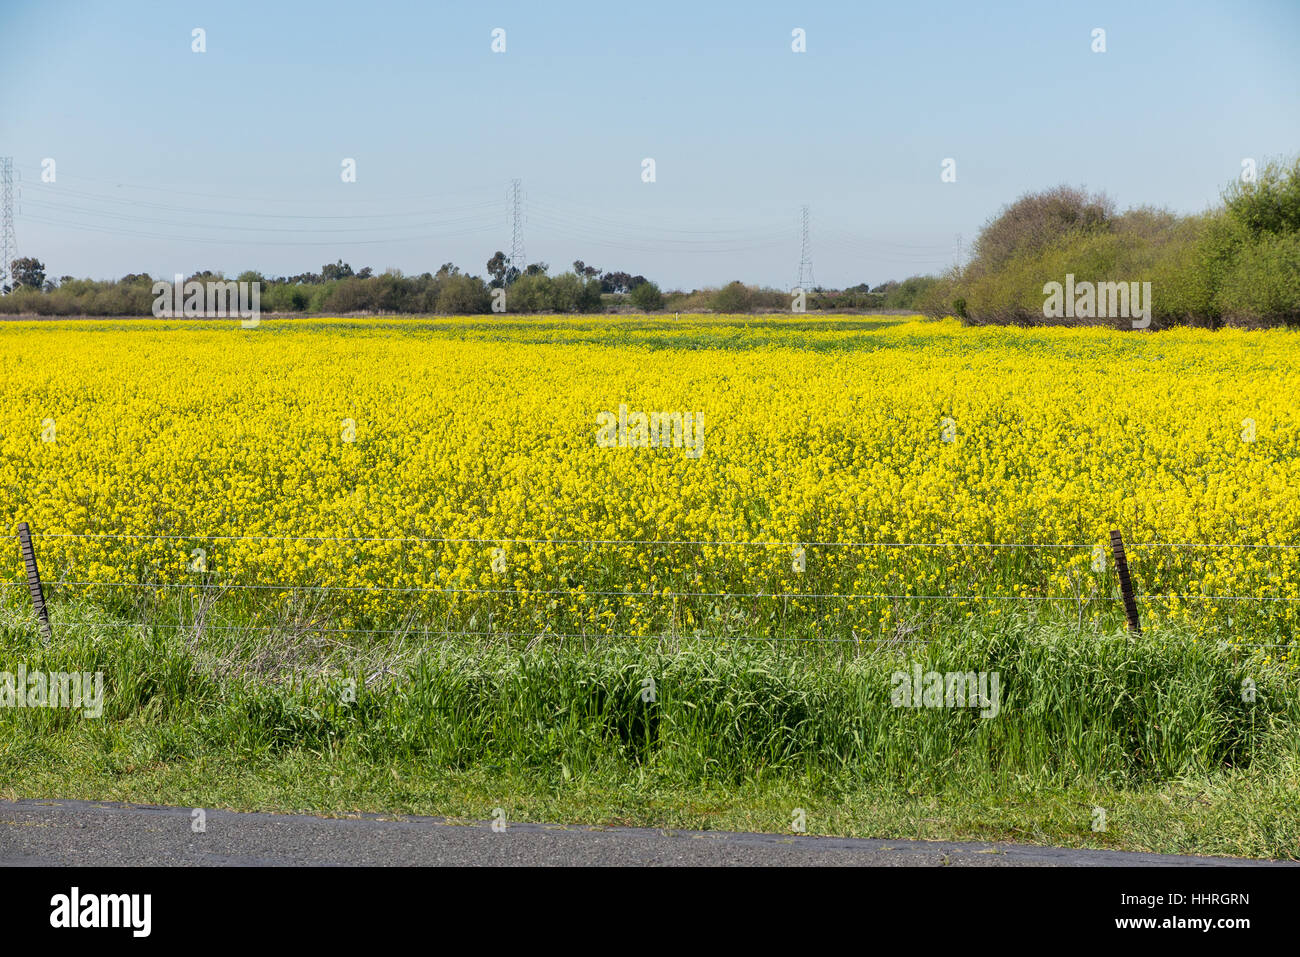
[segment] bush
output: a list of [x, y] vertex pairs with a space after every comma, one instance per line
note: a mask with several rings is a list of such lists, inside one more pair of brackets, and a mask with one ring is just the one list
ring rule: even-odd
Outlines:
[[603, 301], [602, 284], [600, 280], [595, 278], [586, 279], [584, 284], [581, 311], [588, 313], [601, 312], [604, 308]]
[[648, 281], [637, 286], [629, 295], [630, 302], [639, 310], [646, 312], [660, 311], [664, 305], [664, 298], [660, 289], [654, 282]]
[[461, 274], [454, 274], [439, 280], [436, 302], [436, 312], [444, 314], [484, 314], [490, 311], [490, 291], [481, 279]]
[[897, 309], [912, 309], [917, 308], [930, 289], [941, 281], [935, 276], [912, 276], [899, 283], [895, 283], [893, 288], [887, 291], [883, 297], [882, 304], [884, 308]]
[[551, 281], [550, 292], [550, 301], [547, 308], [552, 312], [569, 313], [581, 311], [585, 296], [585, 288], [581, 279], [575, 273], [569, 272], [557, 276]]
[[553, 298], [551, 278], [541, 273], [524, 274], [510, 284], [506, 292], [506, 308], [508, 312], [541, 312], [550, 309]]
[[326, 311], [341, 314], [355, 313], [374, 310], [376, 306], [373, 290], [367, 288], [366, 281], [353, 277], [330, 283], [330, 289], [323, 301], [323, 306]]
[[1260, 170], [1255, 183], [1244, 183], [1238, 178], [1225, 190], [1223, 196], [1228, 215], [1243, 226], [1251, 236], [1258, 237], [1267, 233], [1300, 233], [1300, 156], [1288, 166], [1280, 161], [1271, 161]]
[[1215, 300], [1226, 322], [1247, 325], [1300, 324], [1300, 231], [1261, 237], [1243, 247], [1232, 268], [1225, 277]]
[[920, 294], [914, 307], [921, 314], [937, 318], [951, 316], [966, 318], [966, 301], [957, 295], [957, 285], [960, 271], [955, 268], [947, 274], [936, 278], [935, 282]]
[[1026, 194], [1007, 207], [986, 224], [976, 242], [970, 268], [975, 274], [998, 270], [1015, 258], [1039, 253], [1073, 233], [1086, 233], [1105, 229], [1114, 217], [1113, 202], [1103, 194], [1090, 195], [1084, 190], [1063, 185], [1043, 192]]
[[719, 313], [745, 313], [751, 311], [754, 295], [753, 290], [738, 281], [734, 281], [711, 295], [710, 305], [713, 311]]
[[918, 293], [919, 306], [929, 315], [955, 314], [974, 322], [1042, 324], [1043, 286], [1073, 273], [1078, 281], [1150, 282], [1154, 326], [1184, 324], [1217, 326], [1225, 322], [1244, 325], [1296, 324], [1300, 319], [1300, 161], [1267, 164], [1254, 184], [1234, 183], [1224, 192], [1225, 207], [1197, 216], [1181, 217], [1161, 208], [1139, 207], [1115, 216], [1107, 199], [1064, 187], [1020, 199], [987, 225], [976, 244], [976, 257], [965, 270]]

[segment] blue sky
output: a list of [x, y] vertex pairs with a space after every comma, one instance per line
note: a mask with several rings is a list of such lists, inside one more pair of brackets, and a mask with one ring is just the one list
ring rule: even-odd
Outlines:
[[[811, 206], [813, 266], [819, 284], [838, 286], [935, 271], [952, 264], [958, 233], [968, 248], [982, 223], [1019, 194], [1063, 182], [1107, 191], [1121, 207], [1145, 203], [1193, 213], [1213, 204], [1244, 160], [1300, 154], [1300, 1], [1113, 2], [655, 3], [175, 2], [4, 0], [0, 18], [0, 75], [7, 93], [0, 117], [0, 155], [12, 155], [21, 176], [18, 253], [41, 258], [50, 274], [108, 278], [139, 270], [161, 276], [203, 268], [296, 274], [335, 260], [419, 274], [450, 260], [479, 275], [495, 249], [510, 250], [505, 191], [512, 176], [524, 181], [526, 258], [564, 268], [574, 260], [645, 275], [669, 288], [742, 281], [789, 287], [799, 266], [799, 206]], [[190, 51], [195, 27], [206, 30], [207, 53]], [[357, 182], [341, 181], [343, 158], [356, 159]], [[940, 182], [943, 159], [956, 160], [956, 182]], [[491, 52], [491, 31], [506, 30], [506, 52]], [[806, 30], [806, 53], [790, 50], [794, 28]], [[1105, 29], [1106, 53], [1091, 51], [1093, 28]], [[40, 182], [45, 158], [55, 159], [55, 183]], [[644, 158], [655, 159], [655, 183], [641, 181]]]

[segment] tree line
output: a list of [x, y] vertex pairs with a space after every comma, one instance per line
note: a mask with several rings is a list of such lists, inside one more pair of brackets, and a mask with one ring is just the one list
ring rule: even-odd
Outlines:
[[[356, 269], [341, 260], [323, 265], [319, 271], [269, 277], [257, 271], [241, 272], [233, 281], [261, 283], [260, 305], [263, 312], [290, 314], [488, 314], [494, 312], [494, 290], [505, 289], [505, 313], [596, 313], [613, 310], [738, 313], [791, 311], [791, 291], [733, 282], [718, 288], [666, 292], [645, 276], [620, 270], [603, 270], [576, 259], [568, 270], [552, 276], [548, 263], [531, 263], [521, 271], [499, 250], [486, 262], [485, 277], [463, 273], [454, 263], [445, 263], [436, 271], [409, 277], [394, 269], [377, 273], [369, 266]], [[0, 313], [60, 316], [145, 316], [153, 314], [154, 282], [172, 282], [174, 278], [132, 273], [114, 281], [47, 277], [44, 264], [27, 256], [12, 263], [14, 283], [0, 299]], [[845, 290], [810, 290], [805, 303], [810, 310], [882, 308], [911, 309], [936, 277], [913, 277], [871, 287], [865, 282]], [[202, 270], [184, 277], [185, 282], [228, 281], [220, 271]]]
[[[939, 276], [916, 276], [880, 284], [806, 291], [803, 304], [808, 311], [899, 310], [958, 317], [967, 322], [1033, 325], [1077, 320], [1071, 302], [1067, 320], [1049, 314], [1044, 297], [1051, 287], [1104, 284], [1112, 288], [1149, 284], [1151, 325], [1300, 325], [1300, 159], [1251, 166], [1221, 193], [1221, 205], [1189, 217], [1145, 205], [1120, 212], [1106, 195], [1064, 185], [1020, 197], [986, 222], [977, 239], [970, 262]], [[260, 282], [262, 312], [293, 314], [409, 313], [414, 314], [577, 313], [594, 313], [618, 310], [727, 313], [790, 312], [794, 305], [791, 291], [732, 282], [717, 288], [665, 292], [647, 277], [616, 270], [604, 271], [576, 259], [569, 270], [553, 275], [545, 262], [517, 270], [499, 250], [486, 262], [486, 276], [469, 275], [450, 262], [417, 276], [354, 268], [340, 259], [317, 272], [269, 278], [253, 270], [239, 274], [237, 281]], [[12, 263], [13, 284], [0, 299], [0, 314], [140, 316], [153, 314], [153, 277], [137, 273], [112, 281], [47, 277], [42, 262], [27, 256]], [[1127, 326], [1128, 320], [1079, 312], [1091, 321]], [[186, 277], [187, 281], [225, 280], [220, 272], [204, 271]]]

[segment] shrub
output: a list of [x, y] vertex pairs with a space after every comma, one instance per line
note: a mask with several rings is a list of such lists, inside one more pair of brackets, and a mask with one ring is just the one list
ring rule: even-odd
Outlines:
[[1224, 192], [1223, 197], [1228, 215], [1241, 224], [1249, 234], [1256, 237], [1268, 233], [1300, 233], [1300, 156], [1289, 165], [1279, 161], [1269, 162], [1260, 170], [1255, 183], [1245, 183], [1237, 178]]
[[540, 312], [550, 309], [553, 297], [551, 278], [541, 273], [530, 273], [521, 276], [507, 288], [506, 299], [506, 307], [508, 312]]
[[1103, 194], [1090, 195], [1084, 190], [1062, 185], [1043, 192], [1026, 194], [1005, 208], [985, 225], [976, 243], [970, 268], [975, 274], [997, 270], [1017, 257], [1036, 254], [1057, 243], [1070, 234], [1105, 229], [1114, 217], [1114, 208], [1111, 200]]
[[710, 305], [713, 311], [719, 313], [743, 313], [751, 311], [753, 299], [753, 290], [738, 281], [733, 281], [719, 290], [710, 297]]
[[323, 306], [326, 311], [343, 314], [374, 310], [376, 306], [373, 290], [367, 287], [366, 281], [354, 277], [350, 277], [330, 284], [330, 290], [323, 302]]
[[660, 289], [654, 282], [648, 281], [637, 286], [629, 295], [630, 302], [638, 309], [645, 312], [659, 311], [663, 308], [664, 298]]
[[551, 280], [549, 309], [556, 312], [569, 313], [581, 311], [582, 306], [585, 296], [585, 289], [582, 281], [575, 273], [569, 272], [558, 275]]
[[1263, 236], [1242, 247], [1231, 270], [1225, 276], [1216, 298], [1218, 307], [1227, 323], [1248, 325], [1300, 324], [1300, 232]]
[[935, 276], [912, 276], [899, 283], [895, 283], [892, 289], [888, 290], [883, 297], [882, 304], [884, 308], [897, 309], [917, 309], [919, 304], [926, 295], [931, 287], [940, 282], [939, 278]]
[[490, 291], [481, 279], [461, 274], [454, 274], [439, 280], [436, 302], [436, 311], [445, 314], [483, 314], [490, 311]]

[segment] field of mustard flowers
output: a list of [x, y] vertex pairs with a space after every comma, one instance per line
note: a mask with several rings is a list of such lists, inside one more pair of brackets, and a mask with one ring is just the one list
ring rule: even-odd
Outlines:
[[1267, 665], [1291, 667], [1289, 646], [1300, 603], [1300, 338], [1288, 332], [1178, 330], [1149, 335], [1096, 329], [965, 328], [954, 322], [880, 317], [679, 317], [266, 320], [251, 330], [229, 321], [8, 322], [0, 326], [0, 494], [12, 543], [0, 559], [5, 604], [17, 610], [28, 601], [14, 527], [29, 522], [55, 616], [66, 600], [105, 619], [293, 626], [363, 643], [368, 633], [403, 629], [436, 641], [581, 643], [776, 640], [857, 653], [876, 644], [910, 642], [975, 615], [1122, 622], [1107, 533], [1123, 531], [1145, 628], [1176, 620]]

